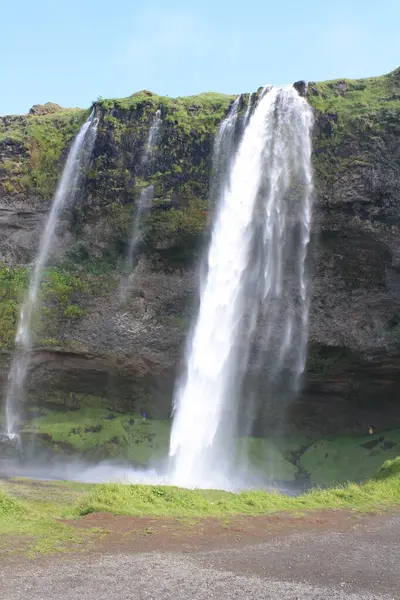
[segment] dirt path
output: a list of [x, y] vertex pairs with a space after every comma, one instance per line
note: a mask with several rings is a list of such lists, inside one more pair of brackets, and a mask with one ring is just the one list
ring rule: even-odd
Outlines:
[[237, 518], [225, 523], [211, 520], [188, 524], [170, 520], [138, 519], [98, 514], [73, 523], [78, 528], [97, 527], [107, 532], [86, 554], [57, 556], [31, 561], [20, 557], [0, 566], [0, 598], [7, 600], [151, 600], [210, 600], [250, 600], [254, 599], [285, 600], [400, 600], [400, 513], [357, 516], [351, 513], [325, 511], [304, 516], [278, 515], [267, 517]]
[[365, 514], [348, 511], [338, 511], [326, 510], [295, 515], [288, 513], [281, 513], [265, 516], [232, 517], [224, 519], [213, 518], [184, 520], [153, 518], [139, 518], [101, 513], [95, 513], [78, 520], [67, 522], [80, 530], [95, 528], [107, 533], [99, 538], [89, 552], [169, 552], [174, 551], [192, 552], [230, 547], [240, 547], [302, 532], [316, 532], [330, 531], [343, 532], [362, 524], [371, 522], [375, 518], [370, 514]]

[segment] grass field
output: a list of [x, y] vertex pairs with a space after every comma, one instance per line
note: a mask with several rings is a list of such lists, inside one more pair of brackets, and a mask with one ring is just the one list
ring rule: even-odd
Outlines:
[[90, 513], [103, 512], [122, 515], [176, 518], [180, 519], [210, 517], [223, 518], [236, 515], [262, 515], [285, 511], [301, 512], [320, 509], [349, 509], [359, 511], [382, 510], [400, 503], [400, 457], [385, 463], [373, 478], [362, 484], [351, 483], [345, 486], [325, 489], [315, 489], [294, 498], [283, 494], [263, 491], [252, 491], [236, 494], [213, 490], [189, 490], [164, 486], [109, 484], [90, 485], [67, 482], [40, 482], [15, 478], [0, 483], [0, 552], [26, 552], [30, 555], [59, 551], [78, 550], [81, 545], [90, 543], [91, 536], [100, 534], [95, 530], [79, 531], [69, 525], [67, 520], [79, 518]]

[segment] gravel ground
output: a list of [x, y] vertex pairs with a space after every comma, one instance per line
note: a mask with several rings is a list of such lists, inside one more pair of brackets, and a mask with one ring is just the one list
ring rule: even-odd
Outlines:
[[0, 567], [0, 598], [4, 600], [159, 600], [210, 600], [250, 600], [254, 599], [283, 600], [400, 600], [400, 515], [382, 515], [357, 523], [345, 532], [330, 531], [300, 532], [279, 536], [262, 543], [244, 546], [238, 549], [221, 548], [217, 550], [196, 552], [98, 553], [50, 558], [33, 561], [23, 559]]

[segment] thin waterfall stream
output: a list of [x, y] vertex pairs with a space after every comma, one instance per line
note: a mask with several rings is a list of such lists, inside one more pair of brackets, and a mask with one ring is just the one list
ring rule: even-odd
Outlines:
[[[142, 231], [144, 223], [151, 209], [154, 193], [154, 188], [152, 184], [144, 188], [141, 193], [139, 198], [135, 204], [134, 214], [132, 228], [127, 252], [125, 257], [124, 274], [121, 278], [120, 285], [120, 301], [125, 301], [128, 293], [132, 286], [133, 269], [136, 253], [142, 238]], [[160, 129], [162, 123], [161, 110], [157, 109], [148, 136], [145, 150], [141, 162], [141, 166], [143, 170], [148, 169], [151, 165], [154, 153], [154, 149], [157, 142]]]
[[27, 296], [21, 308], [15, 341], [15, 350], [8, 378], [5, 415], [6, 419], [6, 432], [9, 438], [14, 438], [18, 433], [22, 404], [32, 345], [32, 324], [38, 304], [39, 294], [44, 270], [50, 255], [61, 211], [77, 186], [83, 169], [89, 162], [95, 141], [97, 129], [97, 120], [92, 113], [80, 130], [73, 142], [67, 158], [39, 244], [39, 248], [32, 271], [31, 271]]

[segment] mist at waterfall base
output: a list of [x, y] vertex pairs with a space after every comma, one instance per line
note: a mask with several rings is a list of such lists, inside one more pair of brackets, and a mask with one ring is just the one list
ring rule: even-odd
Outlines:
[[[306, 267], [307, 249], [310, 237], [312, 198], [311, 144], [312, 109], [293, 87], [277, 88], [266, 86], [258, 100], [251, 96], [243, 116], [239, 112], [239, 97], [232, 106], [215, 139], [211, 199], [215, 207], [211, 238], [200, 288], [199, 310], [187, 344], [185, 372], [176, 387], [169, 454], [162, 463], [139, 469], [109, 460], [93, 466], [79, 459], [52, 460], [48, 462], [36, 455], [36, 463], [29, 461], [18, 465], [2, 462], [1, 472], [48, 479], [68, 479], [87, 482], [115, 482], [175, 485], [190, 488], [210, 488], [237, 491], [243, 489], [277, 487], [288, 494], [291, 490], [272, 482], [267, 470], [255, 467], [249, 459], [247, 441], [254, 429], [254, 423], [273, 413], [279, 417], [277, 423], [282, 429], [289, 403], [295, 398], [305, 366], [310, 295]], [[247, 380], [259, 382], [265, 394], [243, 393]]]

